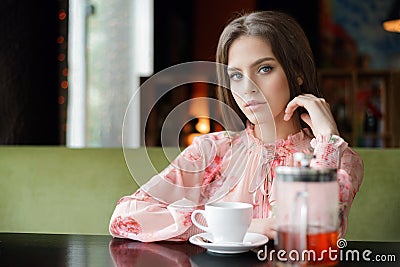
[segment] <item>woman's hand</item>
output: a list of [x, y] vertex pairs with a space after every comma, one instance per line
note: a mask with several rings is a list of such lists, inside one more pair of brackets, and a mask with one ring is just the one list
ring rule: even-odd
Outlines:
[[321, 135], [339, 135], [336, 123], [331, 112], [329, 104], [322, 98], [318, 98], [311, 94], [304, 94], [296, 97], [288, 103], [285, 112], [284, 121], [289, 121], [293, 114], [298, 107], [302, 107], [307, 110], [308, 114], [304, 113], [300, 115], [302, 120], [306, 122], [310, 127], [313, 132], [314, 136]]
[[252, 221], [248, 231], [250, 232], [262, 234], [266, 236], [270, 239], [274, 239], [276, 234], [275, 219], [276, 218], [270, 218], [266, 219], [252, 219]]

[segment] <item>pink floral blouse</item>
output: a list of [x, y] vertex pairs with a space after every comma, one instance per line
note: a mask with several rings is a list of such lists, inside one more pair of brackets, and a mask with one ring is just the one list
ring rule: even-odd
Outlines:
[[340, 219], [341, 217], [340, 236], [344, 236], [347, 226], [347, 219], [352, 202], [361, 184], [363, 177], [363, 163], [361, 159], [347, 144], [343, 139], [337, 136], [318, 136], [314, 139], [308, 129], [304, 129], [298, 133], [290, 136], [285, 140], [280, 140], [272, 144], [264, 144], [253, 135], [253, 128], [250, 124], [246, 129], [240, 132], [215, 132], [195, 138], [194, 142], [181, 153], [166, 169], [152, 178], [132, 195], [123, 197], [118, 202], [110, 221], [109, 230], [112, 236], [148, 242], [164, 240], [177, 241], [185, 241], [191, 236], [201, 231], [191, 223], [191, 214], [195, 209], [204, 208], [204, 204], [215, 201], [236, 201], [252, 203], [254, 207], [253, 218], [268, 218], [273, 216], [273, 209], [275, 200], [273, 191], [274, 177], [273, 167], [281, 165], [292, 165], [294, 152], [314, 153], [314, 158], [310, 166], [317, 168], [336, 168], [340, 166], [338, 172]]

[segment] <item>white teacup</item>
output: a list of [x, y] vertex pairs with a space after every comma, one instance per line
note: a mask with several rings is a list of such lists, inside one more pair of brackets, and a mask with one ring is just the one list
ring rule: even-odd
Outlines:
[[[246, 233], [251, 223], [253, 207], [251, 204], [239, 202], [219, 202], [205, 205], [205, 210], [196, 210], [192, 213], [191, 218], [193, 224], [202, 230], [212, 234], [214, 243], [242, 243]], [[208, 227], [200, 224], [195, 218], [197, 214], [201, 214], [206, 220]]]

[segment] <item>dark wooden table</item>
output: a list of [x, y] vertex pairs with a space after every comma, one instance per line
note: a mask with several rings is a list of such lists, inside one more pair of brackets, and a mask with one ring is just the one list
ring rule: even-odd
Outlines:
[[[259, 260], [256, 253], [251, 251], [246, 253], [229, 256], [210, 253], [201, 248], [188, 243], [161, 242], [153, 243], [143, 243], [121, 239], [114, 239], [109, 236], [42, 234], [0, 233], [0, 267], [35, 266], [142, 266], [167, 267], [172, 266], [176, 267], [183, 266], [209, 266], [213, 267], [224, 266], [277, 266], [275, 262]], [[346, 247], [342, 249], [343, 259], [337, 266], [400, 266], [400, 243], [392, 242], [359, 242], [353, 241], [347, 243]], [[363, 253], [370, 259], [369, 263], [362, 258]], [[385, 259], [391, 262], [376, 262], [377, 259]], [[268, 251], [273, 250], [273, 244], [268, 244]], [[360, 259], [356, 261], [357, 253]], [[368, 249], [371, 253], [365, 252]]]

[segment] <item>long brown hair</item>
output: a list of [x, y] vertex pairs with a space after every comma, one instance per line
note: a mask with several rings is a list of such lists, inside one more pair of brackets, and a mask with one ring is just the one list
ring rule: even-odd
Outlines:
[[[263, 38], [266, 42], [270, 44], [272, 51], [278, 61], [281, 65], [287, 77], [290, 90], [290, 100], [301, 94], [309, 93], [319, 97], [323, 97], [318, 87], [316, 69], [312, 51], [310, 47], [309, 42], [302, 28], [295, 19], [284, 13], [273, 11], [259, 11], [240, 16], [232, 20], [225, 28], [220, 36], [216, 54], [217, 68], [217, 72], [219, 84], [217, 91], [217, 98], [234, 110], [240, 117], [244, 123], [247, 119], [246, 117], [237, 105], [232, 95], [230, 88], [229, 79], [227, 74], [228, 52], [231, 45], [236, 39], [242, 36], [255, 36]], [[228, 125], [230, 118], [222, 111], [224, 118]], [[302, 127], [309, 127], [301, 119]], [[303, 81], [300, 85], [298, 81], [299, 77]], [[299, 111], [304, 113], [304, 110]]]

